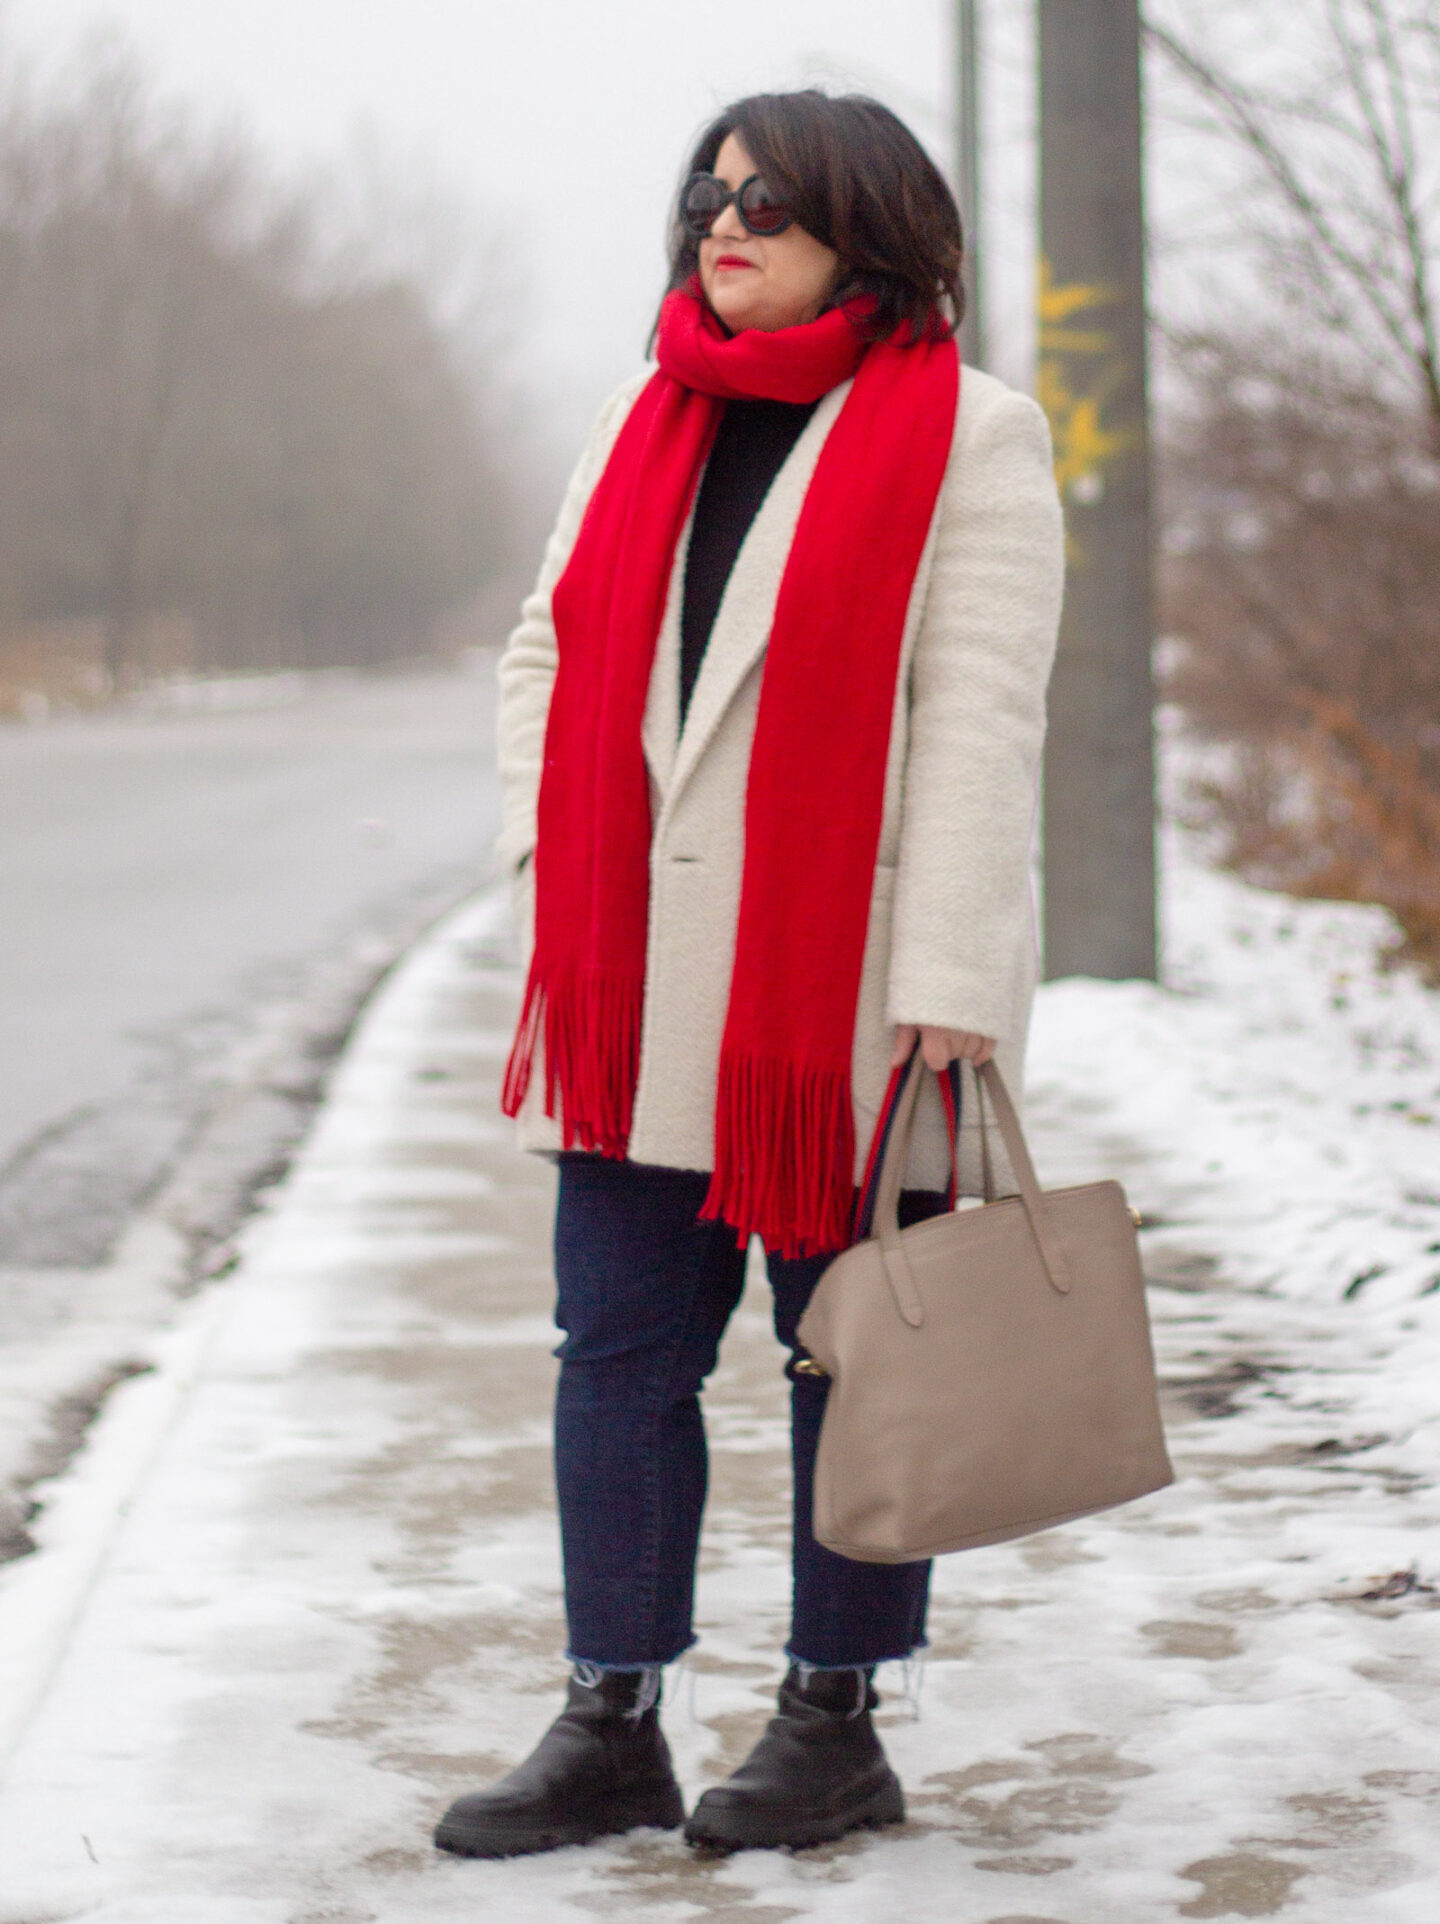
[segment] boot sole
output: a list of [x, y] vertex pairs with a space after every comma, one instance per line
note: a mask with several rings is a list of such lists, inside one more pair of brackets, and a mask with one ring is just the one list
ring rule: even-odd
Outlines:
[[879, 1829], [905, 1820], [903, 1790], [894, 1774], [860, 1803], [841, 1811], [801, 1819], [758, 1807], [706, 1811], [701, 1802], [684, 1827], [684, 1841], [693, 1848], [724, 1854], [751, 1848], [804, 1849], [831, 1842], [857, 1829]]
[[677, 1785], [658, 1790], [650, 1789], [611, 1799], [587, 1820], [545, 1824], [488, 1822], [482, 1825], [442, 1818], [435, 1831], [433, 1840], [438, 1849], [470, 1858], [504, 1858], [587, 1844], [603, 1837], [621, 1835], [638, 1828], [677, 1829], [685, 1822], [684, 1804]]

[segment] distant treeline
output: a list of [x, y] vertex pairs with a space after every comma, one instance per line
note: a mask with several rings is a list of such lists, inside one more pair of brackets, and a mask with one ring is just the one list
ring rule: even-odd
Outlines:
[[157, 105], [123, 62], [100, 60], [83, 83], [42, 94], [14, 80], [0, 84], [0, 647], [23, 660], [89, 654], [92, 682], [119, 686], [151, 667], [213, 669], [368, 662], [420, 651], [505, 559], [504, 492], [492, 463], [475, 357], [424, 284], [351, 235], [340, 246], [321, 190], [279, 192], [244, 144], [202, 136]]

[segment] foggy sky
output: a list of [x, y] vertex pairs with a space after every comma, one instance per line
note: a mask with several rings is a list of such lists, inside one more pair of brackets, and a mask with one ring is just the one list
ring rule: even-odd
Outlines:
[[647, 0], [269, 0], [10, 0], [12, 40], [47, 63], [106, 23], [120, 29], [167, 91], [210, 112], [237, 111], [267, 153], [291, 166], [340, 152], [363, 124], [403, 154], [433, 156], [441, 175], [494, 214], [512, 236], [523, 280], [520, 320], [527, 374], [567, 433], [577, 433], [605, 392], [639, 365], [661, 277], [663, 220], [685, 148], [705, 118], [738, 93], [817, 81], [860, 86], [889, 100], [948, 169], [952, 7], [942, 0]]

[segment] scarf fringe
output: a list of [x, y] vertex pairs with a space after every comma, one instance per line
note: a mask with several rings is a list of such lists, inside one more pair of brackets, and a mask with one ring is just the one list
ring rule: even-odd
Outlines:
[[502, 1083], [501, 1109], [504, 1115], [512, 1119], [518, 1116], [527, 1095], [531, 1079], [535, 1042], [544, 999], [533, 962], [528, 976], [520, 1017]]
[[753, 1233], [761, 1236], [768, 1250], [790, 1259], [834, 1253], [850, 1244], [854, 1192], [854, 1129], [849, 1068], [820, 1070], [791, 1061], [754, 1057], [726, 1046], [721, 1052], [716, 1120], [715, 1167], [700, 1218], [732, 1225], [742, 1248]]
[[632, 1125], [634, 1096], [638, 1079], [644, 980], [594, 971], [566, 971], [549, 980], [532, 966], [515, 1042], [504, 1077], [501, 1108], [508, 1117], [517, 1115], [528, 1093], [536, 1044], [543, 1022], [547, 1117], [561, 1116], [564, 1149], [578, 1149], [621, 1160], [625, 1155]]

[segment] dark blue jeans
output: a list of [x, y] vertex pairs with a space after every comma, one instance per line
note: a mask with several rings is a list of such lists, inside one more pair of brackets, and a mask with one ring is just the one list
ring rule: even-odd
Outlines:
[[[721, 1336], [743, 1292], [746, 1257], [729, 1227], [697, 1220], [708, 1186], [707, 1176], [576, 1154], [561, 1156], [555, 1243], [562, 1366], [557, 1390], [555, 1451], [571, 1658], [612, 1669], [670, 1663], [691, 1645], [695, 1568], [709, 1468], [698, 1391], [715, 1364]], [[790, 1351], [794, 1485], [792, 1626], [787, 1656], [818, 1667], [847, 1667], [906, 1657], [923, 1642], [930, 1564], [862, 1564], [818, 1545], [810, 1529], [813, 1469], [828, 1383], [793, 1372], [797, 1325], [828, 1258], [786, 1260], [772, 1256], [768, 1264], [777, 1337]], [[908, 1191], [902, 1199], [902, 1223], [943, 1212], [944, 1196]]]

